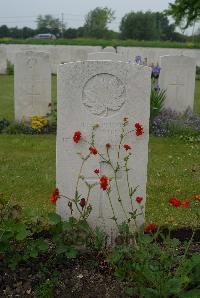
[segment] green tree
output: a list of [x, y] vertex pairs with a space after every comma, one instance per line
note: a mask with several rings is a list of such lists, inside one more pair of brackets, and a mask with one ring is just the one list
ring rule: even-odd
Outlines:
[[62, 23], [59, 18], [55, 18], [51, 15], [43, 15], [45, 16], [39, 15], [37, 18], [36, 22], [37, 24], [37, 29], [38, 33], [51, 33], [56, 35], [60, 35], [65, 26]]
[[98, 7], [93, 10], [89, 12], [86, 16], [84, 26], [84, 35], [90, 37], [94, 37], [99, 38], [106, 37], [106, 35], [108, 32], [108, 24], [112, 22], [115, 18], [114, 15], [114, 11], [106, 7], [103, 8], [99, 7]]
[[166, 12], [166, 13], [174, 18], [176, 26], [177, 25], [179, 25], [183, 27], [183, 29], [185, 29], [191, 25], [200, 18], [200, 0], [176, 0], [175, 3], [169, 3], [169, 8]]
[[170, 25], [167, 17], [163, 13], [157, 12], [146, 11], [145, 13], [140, 11], [138, 12], [131, 12], [127, 14], [123, 17], [120, 25], [121, 35], [123, 39], [130, 38], [140, 40], [157, 40], [161, 39], [164, 40], [172, 39], [175, 28], [175, 25]]

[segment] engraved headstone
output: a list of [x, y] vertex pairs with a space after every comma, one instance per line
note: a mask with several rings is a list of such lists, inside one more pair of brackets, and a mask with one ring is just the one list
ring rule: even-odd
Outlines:
[[119, 61], [123, 61], [127, 62], [123, 56], [116, 53], [108, 52], [95, 52], [91, 53], [88, 53], [88, 60], [106, 60]]
[[0, 74], [4, 74], [6, 73], [7, 65], [6, 51], [5, 48], [4, 48], [0, 46]]
[[50, 111], [49, 104], [51, 101], [51, 72], [49, 60], [49, 54], [42, 52], [36, 52], [28, 51], [26, 52], [17, 53], [14, 68], [15, 73], [14, 80], [14, 87], [15, 109], [15, 120], [20, 121], [24, 120], [29, 121], [31, 116], [37, 115], [38, 116], [44, 116]]
[[[80, 151], [85, 157], [89, 151], [89, 145], [82, 140], [90, 140], [93, 125], [98, 124], [99, 126], [96, 130], [96, 149], [104, 155], [92, 155], [85, 164], [82, 174], [88, 183], [98, 183], [91, 191], [91, 198], [89, 202], [93, 208], [88, 220], [92, 227], [99, 226], [113, 239], [116, 232], [116, 227], [112, 218], [113, 214], [111, 208], [106, 192], [100, 189], [99, 179], [93, 171], [99, 167], [101, 175], [105, 175], [109, 176], [113, 175], [110, 166], [104, 163], [104, 159], [106, 152], [106, 143], [111, 144], [110, 155], [115, 164], [117, 160], [121, 126], [124, 118], [128, 117], [130, 124], [129, 130], [134, 130], [134, 123], [140, 122], [143, 125], [145, 133], [138, 138], [133, 131], [125, 137], [124, 143], [128, 143], [133, 149], [133, 154], [130, 158], [129, 169], [130, 181], [133, 186], [138, 186], [137, 190], [134, 196], [143, 196], [145, 206], [147, 173], [149, 126], [150, 78], [151, 70], [147, 67], [122, 62], [104, 61], [86, 61], [82, 62], [73, 62], [60, 65], [58, 69], [58, 106], [57, 141], [57, 185], [61, 194], [74, 199], [77, 178], [81, 164], [81, 157], [75, 153]], [[116, 178], [127, 214], [132, 210], [131, 203], [131, 199], [129, 198], [125, 171], [121, 169], [117, 172]], [[117, 191], [115, 183], [111, 180], [111, 186], [112, 190], [111, 195], [115, 213], [119, 223], [125, 222], [126, 218], [118, 199]], [[57, 202], [57, 211], [64, 219], [72, 215], [68, 206], [68, 200], [61, 197]], [[79, 183], [79, 192], [83, 198], [87, 198], [87, 188], [82, 180]], [[82, 132], [82, 139], [77, 145], [73, 141], [73, 133], [78, 130]], [[123, 148], [120, 154], [120, 164], [122, 163], [126, 153]], [[143, 217], [141, 214], [137, 219], [138, 224], [143, 223]], [[133, 196], [132, 201], [134, 209], [138, 207]], [[76, 207], [73, 207], [73, 215], [77, 216]]]
[[166, 99], [164, 103], [165, 107], [174, 110], [178, 112], [185, 112], [189, 106], [193, 111], [194, 100], [195, 82], [196, 66], [195, 59], [190, 57], [182, 56], [161, 56], [160, 61], [161, 71], [159, 81], [161, 89], [166, 89]]
[[108, 47], [102, 48], [104, 49], [101, 51], [106, 52], [116, 53], [116, 49], [115, 48], [111, 46], [106, 46]]

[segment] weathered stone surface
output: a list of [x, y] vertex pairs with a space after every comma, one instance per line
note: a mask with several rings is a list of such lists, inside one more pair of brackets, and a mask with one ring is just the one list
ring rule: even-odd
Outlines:
[[178, 112], [184, 112], [189, 106], [193, 111], [194, 100], [195, 82], [196, 68], [196, 64], [194, 59], [190, 57], [182, 56], [162, 56], [160, 59], [161, 72], [159, 80], [160, 86], [162, 89], [166, 89], [167, 93], [166, 94], [166, 99], [164, 104], [166, 108], [170, 108]]
[[15, 110], [15, 119], [18, 121], [23, 121], [21, 120], [29, 121], [31, 116], [35, 115], [40, 116], [44, 116], [50, 111], [49, 104], [51, 101], [51, 73], [48, 53], [27, 51], [28, 52], [17, 53], [14, 68], [15, 73], [14, 80], [14, 88]]
[[89, 53], [88, 56], [88, 60], [104, 60], [119, 61], [123, 61], [127, 62], [123, 56], [116, 53], [108, 52], [92, 52], [94, 53]]
[[116, 49], [113, 47], [109, 46], [104, 48], [102, 48], [104, 49], [101, 51], [106, 52], [116, 53]]
[[[90, 140], [93, 125], [98, 124], [99, 126], [96, 131], [96, 149], [105, 156], [106, 152], [105, 143], [111, 143], [110, 155], [116, 166], [118, 146], [121, 131], [120, 128], [124, 117], [128, 117], [130, 122], [130, 130], [134, 130], [134, 123], [139, 122], [144, 126], [144, 134], [138, 138], [133, 131], [125, 137], [124, 143], [128, 143], [133, 149], [133, 154], [130, 158], [129, 169], [130, 180], [133, 187], [139, 186], [132, 199], [134, 210], [139, 206], [134, 200], [135, 196], [143, 196], [145, 206], [147, 173], [149, 126], [150, 80], [151, 72], [149, 68], [128, 63], [108, 61], [84, 61], [86, 62], [67, 63], [59, 66], [58, 73], [58, 115], [57, 138], [57, 186], [62, 194], [70, 198], [74, 198], [76, 187], [76, 183], [82, 160], [75, 152], [81, 152], [86, 156], [89, 151], [89, 145], [84, 140]], [[100, 168], [102, 175], [106, 175], [110, 177], [112, 172], [109, 165], [105, 165], [102, 156], [97, 154], [90, 157], [83, 169], [82, 175], [84, 175], [88, 183], [95, 183], [99, 184], [91, 190], [90, 203], [93, 209], [88, 220], [92, 227], [99, 225], [109, 236], [115, 235], [116, 231], [116, 226], [112, 219], [113, 215], [106, 192], [100, 189], [99, 179], [94, 172], [95, 168]], [[125, 209], [127, 214], [131, 211], [131, 200], [128, 194], [125, 170], [121, 169], [117, 174], [117, 180]], [[115, 183], [112, 179], [111, 184], [112, 191], [111, 195], [114, 208], [119, 223], [123, 222], [126, 218], [121, 206], [119, 202]], [[71, 216], [70, 210], [68, 206], [69, 201], [65, 198], [60, 198], [57, 203], [57, 212], [64, 218]], [[79, 183], [79, 192], [82, 198], [87, 198], [87, 188], [82, 180]], [[80, 130], [82, 134], [82, 139], [77, 145], [73, 141], [73, 135], [76, 130]], [[120, 158], [120, 164], [123, 162], [126, 152], [122, 147]], [[143, 216], [138, 216], [138, 224], [143, 223]], [[73, 215], [79, 216], [74, 205], [73, 207]]]
[[6, 51], [4, 47], [0, 46], [0, 74], [5, 74], [6, 72], [7, 66], [6, 55]]

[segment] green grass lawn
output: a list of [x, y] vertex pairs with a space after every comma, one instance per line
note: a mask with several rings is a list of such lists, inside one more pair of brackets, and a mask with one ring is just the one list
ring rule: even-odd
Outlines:
[[[174, 217], [176, 224], [184, 225], [197, 224], [193, 215], [193, 209], [175, 209], [168, 206], [168, 201], [170, 197], [175, 195], [183, 199], [187, 197], [191, 197], [200, 193], [199, 173], [200, 171], [200, 144], [194, 145], [184, 143], [179, 140], [171, 138], [160, 138], [150, 137], [148, 173], [147, 202], [147, 221], [165, 223], [170, 216]], [[38, 208], [44, 213], [50, 210], [49, 196], [55, 185], [55, 135], [49, 135], [31, 136], [29, 135], [0, 135], [0, 192], [4, 193], [6, 197], [15, 196], [23, 206], [28, 206], [32, 208]]]
[[[168, 206], [168, 201], [171, 196], [176, 196], [182, 199], [196, 195], [200, 195], [200, 182], [199, 178], [200, 168], [200, 144], [188, 144], [176, 138], [160, 138], [150, 137], [149, 152], [148, 177], [147, 196], [147, 206], [146, 217], [148, 222], [165, 223], [170, 217], [174, 217], [174, 223], [180, 225], [197, 225], [194, 215], [194, 206], [187, 209], [175, 209]], [[23, 206], [37, 208], [44, 213], [52, 209], [49, 203], [49, 196], [55, 185], [55, 135], [0, 135], [0, 193], [4, 193], [5, 197], [15, 196]], [[13, 119], [13, 76], [0, 76], [0, 118]], [[196, 112], [200, 112], [200, 81], [197, 81], [196, 94], [196, 102], [195, 106]], [[56, 100], [56, 77], [52, 75], [52, 99]]]

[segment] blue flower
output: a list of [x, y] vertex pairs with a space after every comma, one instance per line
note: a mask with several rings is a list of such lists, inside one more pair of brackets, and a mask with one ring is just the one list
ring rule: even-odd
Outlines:
[[152, 73], [155, 75], [159, 75], [160, 73], [161, 68], [157, 65], [158, 66], [153, 67], [152, 69]]
[[135, 62], [138, 64], [142, 63], [142, 57], [140, 55], [136, 55], [138, 56], [135, 56]]
[[160, 91], [160, 87], [158, 83], [154, 88], [155, 91], [158, 92]]

